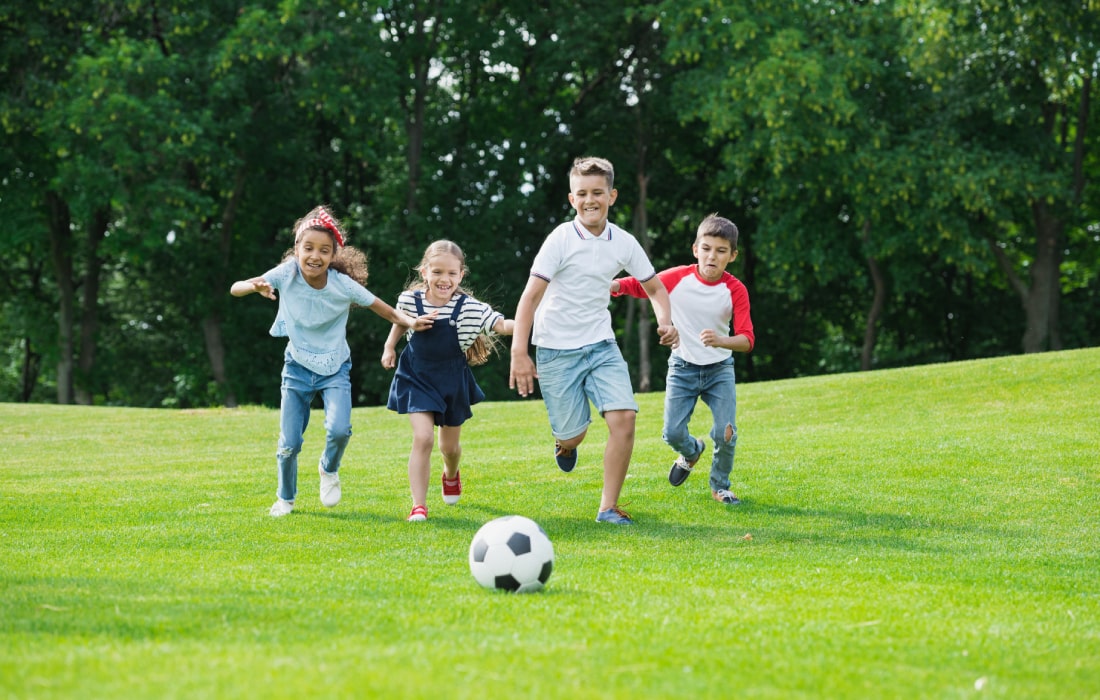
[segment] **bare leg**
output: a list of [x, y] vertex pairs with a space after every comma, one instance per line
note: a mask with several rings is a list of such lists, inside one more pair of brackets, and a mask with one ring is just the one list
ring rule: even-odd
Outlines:
[[459, 471], [459, 466], [462, 450], [460, 443], [461, 426], [441, 426], [439, 432], [439, 446], [444, 462], [444, 474], [449, 479], [453, 479]]
[[413, 433], [413, 441], [408, 464], [408, 473], [413, 505], [426, 505], [426, 496], [431, 468], [431, 454], [434, 444], [434, 414], [426, 412], [409, 413], [409, 418]]
[[583, 432], [578, 435], [568, 439], [559, 439], [555, 438], [556, 442], [560, 444], [563, 448], [571, 450], [576, 449], [584, 440], [587, 434], [587, 428]]
[[608, 425], [609, 435], [604, 455], [604, 483], [601, 498], [600, 512], [618, 505], [618, 501], [627, 473], [634, 445], [636, 412], [632, 410], [605, 411], [604, 417]]

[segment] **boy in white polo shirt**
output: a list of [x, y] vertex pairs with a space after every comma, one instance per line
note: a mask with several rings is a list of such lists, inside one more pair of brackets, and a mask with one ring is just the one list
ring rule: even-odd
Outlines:
[[[703, 453], [706, 444], [689, 433], [689, 422], [699, 397], [711, 409], [713, 424], [710, 435], [714, 444], [709, 483], [714, 500], [731, 505], [741, 502], [729, 489], [737, 439], [735, 378], [732, 351], [749, 353], [755, 344], [748, 292], [743, 283], [724, 270], [737, 256], [738, 229], [730, 220], [711, 214], [700, 224], [692, 250], [698, 264], [681, 266], [662, 271], [658, 275], [671, 300], [673, 322], [681, 333], [679, 346], [672, 350], [667, 373], [663, 438], [679, 455], [670, 470], [669, 481], [674, 486], [682, 485]], [[622, 278], [611, 283], [611, 294], [645, 297], [648, 289], [635, 278]]]
[[[577, 450], [591, 422], [590, 400], [607, 422], [609, 435], [604, 455], [604, 481], [597, 521], [631, 525], [633, 519], [617, 505], [633, 449], [637, 408], [628, 369], [615, 340], [609, 309], [611, 281], [623, 270], [635, 277], [649, 296], [656, 315], [661, 345], [675, 347], [679, 336], [671, 321], [669, 298], [644, 250], [632, 235], [608, 222], [609, 209], [616, 199], [613, 164], [603, 158], [576, 158], [569, 173], [570, 186], [569, 201], [577, 213], [574, 219], [555, 228], [546, 238], [532, 265], [531, 274], [517, 307], [511, 350], [510, 386], [524, 396], [531, 394], [538, 378], [555, 440], [555, 459], [560, 469], [569, 473], [577, 463]], [[529, 343], [536, 345], [536, 365], [529, 356]]]

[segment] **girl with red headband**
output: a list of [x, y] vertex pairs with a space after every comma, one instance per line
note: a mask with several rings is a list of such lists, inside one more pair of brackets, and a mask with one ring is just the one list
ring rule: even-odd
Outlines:
[[346, 324], [351, 306], [364, 306], [396, 325], [413, 330], [426, 330], [432, 326], [433, 313], [415, 317], [397, 311], [366, 289], [367, 258], [360, 250], [345, 245], [345, 234], [329, 211], [323, 206], [312, 210], [295, 224], [294, 247], [287, 252], [281, 263], [261, 276], [235, 282], [229, 293], [240, 298], [256, 292], [278, 302], [278, 311], [270, 335], [289, 339], [284, 354], [281, 389], [280, 434], [277, 453], [278, 479], [277, 499], [268, 513], [277, 518], [293, 511], [297, 488], [298, 455], [301, 450], [313, 398], [320, 392], [324, 403], [326, 444], [319, 463], [320, 499], [323, 506], [334, 507], [342, 499], [338, 470], [351, 434], [350, 350], [346, 338]]

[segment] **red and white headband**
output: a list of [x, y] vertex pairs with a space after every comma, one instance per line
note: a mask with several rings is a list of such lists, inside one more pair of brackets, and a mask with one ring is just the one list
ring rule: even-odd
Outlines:
[[343, 236], [330, 214], [326, 211], [322, 210], [317, 217], [306, 220], [299, 227], [296, 233], [296, 239], [306, 230], [320, 227], [329, 230], [333, 235], [338, 246], [343, 247], [345, 244]]

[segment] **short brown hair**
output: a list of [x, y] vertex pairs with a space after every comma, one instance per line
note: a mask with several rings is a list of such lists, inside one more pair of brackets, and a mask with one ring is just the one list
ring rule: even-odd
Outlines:
[[569, 173], [569, 177], [578, 176], [600, 175], [605, 178], [609, 189], [614, 188], [614, 168], [610, 161], [603, 158], [588, 156], [575, 158]]
[[705, 236], [711, 236], [724, 239], [730, 243], [733, 251], [737, 251], [739, 232], [737, 226], [730, 220], [712, 213], [705, 218], [700, 224], [697, 230], [696, 241]]

